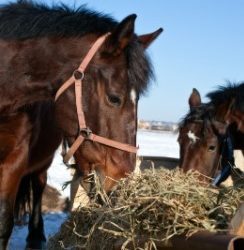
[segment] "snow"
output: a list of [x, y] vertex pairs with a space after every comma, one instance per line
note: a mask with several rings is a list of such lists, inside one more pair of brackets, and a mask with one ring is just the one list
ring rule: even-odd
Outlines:
[[[179, 157], [179, 147], [177, 141], [177, 135], [176, 133], [160, 131], [153, 131], [139, 130], [137, 136], [137, 144], [139, 145], [139, 149], [138, 156], [163, 156], [177, 158]], [[54, 161], [48, 171], [48, 184], [58, 189], [64, 197], [69, 197], [70, 191], [69, 186], [64, 190], [61, 189], [65, 181], [69, 181], [71, 178], [70, 170], [63, 164], [61, 155], [58, 149], [55, 155]], [[60, 212], [61, 213], [49, 213], [44, 215], [43, 218], [44, 218], [45, 232], [47, 238], [55, 234], [59, 229], [61, 225], [66, 219], [69, 214]], [[27, 225], [25, 226], [15, 226], [12, 233], [9, 244], [8, 250], [25, 250], [25, 240], [27, 236]]]
[[177, 140], [178, 135], [177, 133], [162, 131], [155, 131], [139, 130], [137, 134], [137, 142], [139, 146], [139, 150], [138, 155], [145, 156], [162, 156], [166, 157], [179, 158], [179, 146]]
[[69, 184], [63, 191], [63, 184], [66, 182], [71, 180], [71, 176], [70, 169], [69, 169], [64, 165], [61, 154], [60, 155], [60, 150], [57, 150], [53, 161], [51, 166], [48, 170], [48, 177], [47, 181], [49, 185], [55, 187], [63, 196], [68, 197], [69, 197], [70, 193]]

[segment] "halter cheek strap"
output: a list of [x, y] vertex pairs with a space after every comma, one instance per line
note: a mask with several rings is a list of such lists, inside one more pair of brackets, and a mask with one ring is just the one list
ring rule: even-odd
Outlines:
[[79, 135], [68, 151], [64, 157], [64, 162], [67, 163], [77, 150], [84, 140], [88, 140], [97, 142], [101, 144], [122, 150], [131, 153], [137, 153], [138, 147], [134, 147], [134, 146], [115, 141], [101, 136], [94, 134], [86, 125], [84, 113], [82, 106], [82, 81], [84, 77], [84, 73], [86, 68], [91, 60], [94, 56], [97, 51], [111, 33], [108, 33], [100, 37], [99, 37], [90, 49], [78, 68], [78, 69], [74, 71], [73, 75], [61, 86], [57, 92], [55, 98], [55, 102], [59, 98], [61, 94], [68, 89], [71, 85], [75, 84], [75, 92], [76, 108], [79, 126], [79, 131], [80, 129]]

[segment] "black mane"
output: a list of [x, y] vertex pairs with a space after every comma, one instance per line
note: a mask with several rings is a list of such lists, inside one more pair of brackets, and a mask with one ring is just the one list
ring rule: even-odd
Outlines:
[[50, 7], [46, 5], [27, 0], [21, 0], [14, 3], [4, 5], [1, 5], [0, 10], [0, 38], [7, 39], [25, 39], [35, 37], [48, 36], [52, 35], [64, 37], [65, 36], [81, 36], [87, 33], [94, 33], [103, 34], [110, 31], [118, 24], [112, 17], [86, 9], [84, 5], [77, 8], [70, 8], [63, 4]]
[[226, 86], [219, 86], [217, 90], [209, 93], [208, 92], [207, 96], [213, 104], [214, 106], [218, 106], [223, 103], [228, 102], [232, 102], [230, 101], [234, 100], [234, 105], [233, 107], [242, 111], [243, 113], [244, 111], [244, 81], [243, 83], [237, 84], [228, 83], [228, 85]]
[[179, 127], [183, 127], [189, 122], [202, 122], [203, 124], [203, 130], [204, 128], [204, 124], [206, 124], [206, 121], [210, 121], [215, 119], [215, 110], [220, 104], [234, 100], [234, 108], [239, 109], [243, 112], [244, 112], [244, 83], [236, 84], [234, 84], [228, 83], [227, 86], [219, 86], [217, 90], [209, 93], [206, 95], [210, 100], [211, 101], [207, 103], [203, 103], [199, 106], [188, 111], [188, 113], [181, 119], [179, 123]]
[[214, 118], [213, 105], [212, 107], [211, 103], [204, 103], [199, 106], [188, 111], [188, 112], [181, 120], [179, 124], [179, 127], [185, 126], [188, 122], [201, 122], [205, 123], [208, 120], [210, 120]]
[[[0, 39], [11, 40], [21, 40], [33, 38], [49, 36], [62, 37], [80, 37], [89, 33], [94, 33], [99, 35], [107, 33], [109, 31], [113, 31], [118, 24], [118, 22], [108, 15], [93, 11], [88, 9], [83, 5], [77, 8], [70, 8], [63, 4], [50, 7], [44, 4], [36, 3], [30, 0], [19, 0], [15, 3], [11, 3], [0, 6]], [[128, 73], [129, 77], [130, 87], [134, 87], [139, 95], [144, 93], [148, 86], [149, 81], [153, 76], [153, 72], [151, 64], [144, 52], [144, 50], [140, 44], [135, 40], [128, 47], [126, 52], [127, 56]]]

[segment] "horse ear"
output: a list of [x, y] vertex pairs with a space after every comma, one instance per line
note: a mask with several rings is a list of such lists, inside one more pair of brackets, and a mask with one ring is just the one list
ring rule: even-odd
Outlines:
[[141, 43], [145, 50], [148, 46], [149, 47], [150, 44], [162, 33], [163, 29], [161, 28], [160, 28], [154, 32], [147, 34], [146, 34], [139, 36], [138, 37], [139, 42]]
[[118, 25], [109, 37], [108, 40], [106, 51], [106, 53], [112, 54], [112, 55], [116, 56], [120, 54], [124, 48], [128, 47], [127, 46], [134, 36], [134, 25], [136, 17], [137, 17], [136, 14], [131, 14], [133, 15], [130, 15], [120, 22]]
[[193, 88], [193, 89], [188, 101], [189, 103], [190, 109], [195, 108], [193, 107], [197, 107], [201, 105], [201, 98], [200, 94], [196, 88]]
[[212, 120], [212, 123], [214, 127], [214, 129], [219, 133], [217, 134], [224, 135], [225, 135], [228, 127], [228, 124], [214, 120], [213, 122]]

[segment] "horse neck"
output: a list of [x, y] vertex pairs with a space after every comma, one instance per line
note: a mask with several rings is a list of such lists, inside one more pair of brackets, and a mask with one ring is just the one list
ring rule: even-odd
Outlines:
[[230, 104], [228, 100], [227, 102], [219, 104], [214, 104], [213, 107], [214, 107], [215, 119], [221, 122], [226, 122], [226, 120], [228, 117], [230, 113]]
[[[43, 49], [47, 51], [47, 58], [43, 57], [44, 62], [40, 61], [40, 67], [38, 67], [39, 71], [40, 71], [41, 75], [46, 76], [43, 82], [47, 90], [48, 95], [48, 99], [51, 93], [52, 100], [54, 96], [63, 83], [71, 77], [73, 73], [78, 67], [82, 61], [89, 49], [91, 44], [93, 43], [96, 37], [93, 35], [88, 35], [82, 38], [70, 38], [56, 39], [52, 38], [48, 39], [48, 45]], [[42, 64], [48, 61], [48, 63], [43, 69]]]
[[58, 89], [71, 75], [73, 71], [77, 68], [88, 49], [91, 43], [95, 38], [91, 35], [80, 38], [38, 38], [21, 41], [0, 41], [0, 52], [3, 56], [1, 62], [2, 69], [8, 69], [2, 76], [0, 83], [0, 86], [2, 90], [0, 95], [0, 113], [15, 111], [24, 106], [39, 101], [54, 100], [55, 93]]

